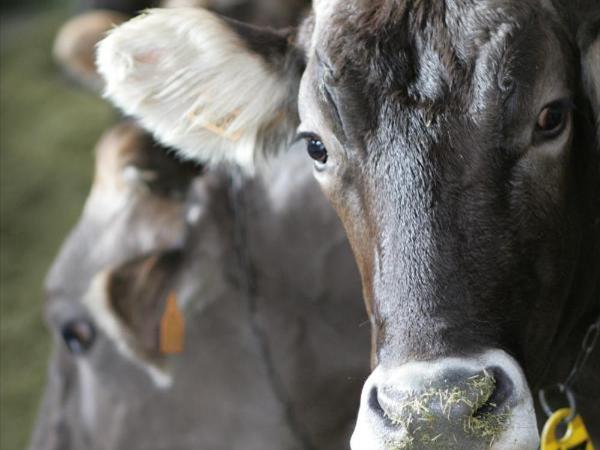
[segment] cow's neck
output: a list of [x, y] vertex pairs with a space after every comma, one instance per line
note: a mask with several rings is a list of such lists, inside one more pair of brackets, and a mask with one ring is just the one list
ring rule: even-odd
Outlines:
[[261, 240], [262, 236], [257, 236], [258, 229], [252, 224], [253, 219], [251, 210], [256, 199], [257, 181], [248, 179], [239, 169], [232, 169], [229, 191], [230, 200], [233, 217], [233, 250], [237, 261], [239, 272], [239, 284], [240, 290], [246, 301], [252, 331], [262, 358], [273, 394], [281, 404], [286, 416], [286, 421], [290, 430], [297, 441], [300, 448], [304, 450], [317, 450], [311, 438], [304, 425], [297, 415], [292, 403], [292, 398], [285, 388], [286, 384], [278, 370], [273, 354], [268, 334], [260, 318], [260, 296], [257, 269], [259, 264], [256, 260], [256, 256], [251, 250], [250, 240]]

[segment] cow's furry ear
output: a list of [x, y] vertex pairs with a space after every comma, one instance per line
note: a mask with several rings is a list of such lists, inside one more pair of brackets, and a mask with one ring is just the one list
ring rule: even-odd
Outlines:
[[288, 146], [298, 123], [296, 101], [304, 60], [288, 35], [226, 20], [204, 9], [154, 9], [114, 29], [99, 46], [97, 57], [98, 67], [106, 82], [106, 95], [127, 114], [134, 116], [162, 142], [176, 149], [185, 157], [203, 161], [231, 160], [252, 171], [255, 163], [268, 153], [274, 153]]
[[596, 136], [597, 153], [600, 153], [600, 6], [598, 6], [590, 16], [591, 16], [584, 24], [579, 27], [577, 38], [581, 56], [581, 70], [583, 87], [592, 109], [594, 124], [594, 129]]
[[577, 39], [580, 51], [581, 59], [581, 71], [583, 88], [592, 110], [593, 130], [594, 136], [590, 136], [592, 145], [590, 149], [592, 158], [592, 164], [588, 164], [587, 169], [589, 172], [591, 182], [594, 186], [593, 192], [592, 205], [596, 219], [600, 213], [600, 199], [597, 194], [600, 189], [600, 6], [595, 6], [593, 11], [585, 15], [585, 22], [578, 27]]
[[594, 114], [597, 135], [600, 136], [600, 7], [595, 18], [588, 21], [580, 27], [578, 34], [578, 39], [581, 55], [581, 68], [584, 88], [591, 103]]
[[159, 335], [160, 323], [164, 311], [173, 277], [181, 261], [182, 254], [176, 250], [144, 256], [97, 275], [83, 301], [99, 327], [125, 357], [147, 370], [158, 387], [168, 387], [171, 382], [170, 376], [165, 366], [165, 360], [160, 351]]

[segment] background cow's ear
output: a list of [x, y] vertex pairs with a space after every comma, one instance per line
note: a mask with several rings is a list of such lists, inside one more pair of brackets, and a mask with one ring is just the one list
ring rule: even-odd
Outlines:
[[155, 9], [116, 28], [98, 47], [98, 69], [106, 81], [106, 96], [127, 113], [136, 117], [164, 143], [176, 148], [186, 157], [204, 161], [231, 160], [250, 170], [266, 155], [287, 148], [298, 124], [296, 100], [304, 63], [303, 56], [293, 43], [292, 35], [258, 28], [225, 19], [202, 9]]
[[98, 326], [110, 340], [112, 340], [122, 354], [148, 371], [158, 386], [169, 386], [170, 379], [164, 368], [164, 359], [160, 347], [160, 327], [175, 274], [181, 262], [182, 254], [176, 250], [141, 257], [96, 276], [84, 301]]

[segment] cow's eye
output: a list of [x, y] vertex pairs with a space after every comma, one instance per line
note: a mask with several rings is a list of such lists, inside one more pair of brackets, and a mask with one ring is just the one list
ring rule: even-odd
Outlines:
[[302, 133], [297, 137], [300, 139], [305, 139], [307, 147], [307, 151], [310, 157], [318, 163], [323, 164], [327, 162], [328, 155], [327, 150], [320, 137], [313, 133]]
[[61, 327], [61, 334], [63, 339], [70, 352], [76, 355], [79, 355], [84, 353], [90, 349], [94, 342], [96, 334], [94, 326], [87, 320], [83, 319], [76, 319], [68, 322]]
[[564, 102], [558, 101], [545, 106], [539, 114], [537, 120], [536, 127], [536, 131], [541, 134], [545, 138], [553, 138], [558, 136], [565, 128], [567, 121], [569, 111], [569, 107]]

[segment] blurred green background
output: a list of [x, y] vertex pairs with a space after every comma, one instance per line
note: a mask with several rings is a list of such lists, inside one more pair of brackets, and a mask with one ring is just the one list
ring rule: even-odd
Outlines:
[[2, 0], [0, 6], [0, 450], [16, 450], [26, 448], [45, 380], [50, 347], [49, 334], [43, 321], [43, 279], [64, 238], [77, 219], [88, 191], [93, 169], [93, 147], [100, 135], [116, 119], [113, 110], [96, 95], [77, 88], [66, 81], [51, 57], [52, 41], [57, 30], [77, 9], [74, 2], [62, 0]]

